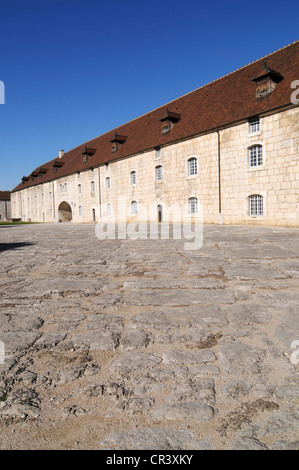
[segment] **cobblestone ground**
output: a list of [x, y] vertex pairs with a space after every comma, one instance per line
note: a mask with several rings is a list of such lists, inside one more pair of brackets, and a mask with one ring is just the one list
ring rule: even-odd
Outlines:
[[299, 285], [299, 229], [220, 226], [205, 226], [203, 247], [197, 251], [184, 251], [184, 240], [97, 240], [93, 225], [43, 224], [22, 226], [0, 226], [1, 287], [0, 312], [0, 341], [5, 350], [5, 362], [0, 367], [0, 448], [8, 449], [298, 449], [298, 392], [299, 332], [298, 321]]

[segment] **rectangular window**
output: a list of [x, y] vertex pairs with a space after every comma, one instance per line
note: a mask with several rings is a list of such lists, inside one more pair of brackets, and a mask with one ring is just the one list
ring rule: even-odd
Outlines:
[[111, 205], [109, 202], [107, 205], [107, 216], [111, 216], [112, 211], [111, 206]]
[[188, 161], [188, 175], [191, 176], [196, 176], [197, 174], [197, 159], [195, 158], [190, 158]]
[[256, 133], [260, 131], [260, 119], [261, 118], [257, 117], [252, 119], [249, 121], [249, 133], [251, 134]]
[[136, 185], [136, 171], [132, 171], [130, 175], [131, 175], [131, 185]]
[[195, 197], [193, 197], [189, 199], [189, 212], [190, 214], [194, 214], [198, 213], [198, 199]]
[[132, 201], [131, 204], [131, 214], [133, 215], [137, 214], [137, 203], [136, 201]]
[[162, 165], [158, 165], [160, 166], [157, 166], [155, 170], [156, 170], [156, 181], [162, 181], [163, 179], [163, 169]]
[[157, 159], [161, 158], [162, 154], [162, 152], [161, 148], [156, 148], [155, 151], [155, 159]]
[[249, 165], [250, 167], [254, 167], [263, 165], [263, 154], [262, 147], [261, 145], [257, 145], [250, 148], [249, 149]]
[[82, 216], [83, 211], [82, 210], [82, 206], [79, 206], [79, 216]]
[[263, 197], [260, 195], [255, 195], [257, 194], [249, 196], [249, 200], [250, 206], [249, 205], [250, 215], [253, 216], [263, 216]]

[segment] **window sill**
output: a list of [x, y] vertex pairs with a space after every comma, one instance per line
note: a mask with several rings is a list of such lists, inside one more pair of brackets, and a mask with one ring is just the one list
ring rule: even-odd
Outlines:
[[248, 136], [249, 138], [259, 136], [260, 136], [262, 132], [260, 129], [260, 131], [249, 133], [248, 132]]
[[188, 180], [197, 179], [198, 178], [198, 174], [196, 175], [187, 175], [186, 178]]
[[247, 218], [247, 220], [252, 220], [263, 221], [265, 218], [264, 214], [263, 216], [254, 216], [248, 215]]
[[262, 165], [250, 167], [247, 167], [247, 171], [257, 171], [264, 170], [265, 168], [265, 164]]

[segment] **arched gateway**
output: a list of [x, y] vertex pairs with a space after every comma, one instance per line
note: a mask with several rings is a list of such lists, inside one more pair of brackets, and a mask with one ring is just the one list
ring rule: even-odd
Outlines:
[[61, 202], [58, 208], [58, 218], [59, 222], [64, 222], [71, 221], [72, 219], [72, 210], [70, 205], [65, 201], [64, 201], [62, 202]]

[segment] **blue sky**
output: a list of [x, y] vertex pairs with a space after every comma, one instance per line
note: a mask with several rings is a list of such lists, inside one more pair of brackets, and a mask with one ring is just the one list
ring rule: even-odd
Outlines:
[[0, 5], [0, 79], [5, 85], [5, 104], [0, 104], [0, 190], [12, 190], [21, 180], [22, 176], [31, 173], [36, 167], [57, 156], [60, 149], [67, 151], [118, 126], [284, 46], [298, 40], [298, 1], [241, 1], [158, 0], [109, 0], [10, 0]]

